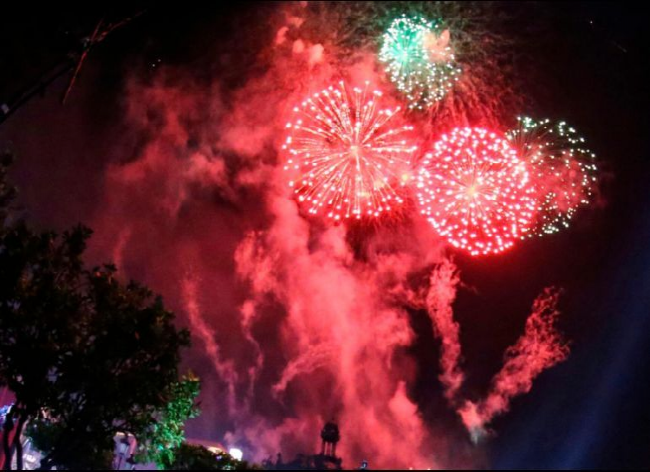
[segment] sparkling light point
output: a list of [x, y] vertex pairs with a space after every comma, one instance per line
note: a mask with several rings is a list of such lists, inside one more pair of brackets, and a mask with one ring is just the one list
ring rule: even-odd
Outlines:
[[403, 204], [402, 190], [408, 182], [412, 157], [417, 148], [410, 142], [411, 126], [396, 126], [400, 109], [380, 108], [381, 91], [368, 91], [368, 87], [348, 90], [342, 82], [311, 96], [294, 109], [294, 120], [286, 125], [288, 133], [285, 143], [282, 147], [285, 158], [284, 170], [291, 175], [289, 183], [298, 201], [305, 206], [310, 214], [323, 214], [335, 221], [346, 219], [376, 218]]
[[431, 152], [425, 155], [418, 177], [417, 194], [422, 214], [427, 218], [439, 235], [447, 239], [450, 244], [473, 255], [496, 254], [508, 249], [527, 232], [534, 218], [536, 207], [534, 192], [525, 163], [519, 159], [515, 150], [505, 137], [483, 128], [454, 128], [435, 143]]
[[382, 46], [379, 55], [379, 60], [386, 65], [386, 71], [390, 79], [407, 100], [410, 109], [424, 110], [443, 98], [458, 79], [461, 72], [455, 61], [454, 55], [449, 45], [450, 37], [449, 30], [442, 28], [440, 21], [429, 21], [421, 17], [408, 17], [404, 15], [394, 20], [383, 36]]
[[596, 155], [586, 147], [584, 139], [577, 134], [576, 130], [563, 121], [552, 121], [548, 119], [536, 121], [528, 117], [518, 117], [518, 126], [506, 134], [508, 138], [521, 157], [526, 162], [537, 187], [538, 210], [534, 228], [527, 236], [552, 234], [570, 226], [571, 220], [579, 207], [590, 203], [597, 184], [597, 167], [595, 163]]

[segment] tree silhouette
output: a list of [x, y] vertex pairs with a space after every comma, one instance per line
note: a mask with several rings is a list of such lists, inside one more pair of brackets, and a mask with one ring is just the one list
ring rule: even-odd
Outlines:
[[[80, 225], [60, 236], [52, 232], [34, 232], [23, 222], [7, 224], [6, 213], [15, 192], [5, 183], [6, 167], [4, 159], [0, 166], [0, 207], [4, 212], [0, 227], [0, 386], [6, 386], [14, 393], [15, 401], [3, 425], [3, 446], [6, 469], [10, 468], [15, 453], [17, 469], [22, 469], [21, 433], [29, 422], [27, 432], [36, 447], [44, 453], [40, 468], [77, 469], [110, 467], [115, 435], [120, 432], [146, 438], [178, 398], [180, 348], [189, 346], [189, 332], [174, 327], [174, 316], [148, 288], [135, 282], [121, 283], [115, 275], [116, 268], [109, 264], [88, 270], [84, 267], [83, 256], [91, 230]], [[179, 435], [178, 424], [174, 424], [174, 442]], [[181, 403], [193, 402], [194, 398], [185, 397]], [[179, 422], [182, 415], [177, 415], [172, 421]]]

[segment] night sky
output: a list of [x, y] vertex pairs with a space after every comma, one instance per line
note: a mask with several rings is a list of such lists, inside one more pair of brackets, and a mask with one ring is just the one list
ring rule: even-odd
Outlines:
[[[465, 286], [453, 307], [460, 324], [469, 391], [483, 392], [500, 365], [504, 349], [518, 337], [533, 299], [546, 285], [562, 287], [560, 328], [572, 344], [569, 359], [539, 376], [531, 392], [514, 400], [510, 412], [496, 419], [491, 427], [496, 433], [484, 447], [489, 468], [650, 468], [650, 406], [650, 192], [649, 101], [650, 39], [644, 14], [627, 3], [595, 3], [498, 5], [516, 11], [525, 42], [514, 45], [512, 50], [528, 59], [519, 62], [518, 78], [536, 115], [560, 117], [577, 127], [599, 157], [603, 175], [599, 202], [578, 214], [572, 228], [557, 235], [528, 241], [498, 257], [472, 258], [459, 254], [455, 257]], [[142, 15], [113, 34], [91, 51], [65, 107], [59, 101], [70, 75], [62, 76], [0, 125], [0, 146], [12, 149], [18, 158], [10, 175], [20, 191], [21, 214], [35, 227], [62, 229], [81, 222], [96, 228], [97, 247], [91, 247], [91, 257], [102, 261], [112, 256], [103, 229], [120, 225], [120, 219], [103, 219], [109, 187], [106, 183], [107, 168], [136, 161], [148, 136], [132, 132], [124, 118], [130, 81], [155, 82], [159, 70], [183, 70], [196, 87], [207, 87], [218, 79], [223, 96], [245, 84], [241, 69], [249, 79], [263, 75], [256, 65], [269, 38], [271, 4], [207, 5], [184, 2], [175, 6], [111, 7], [96, 5], [73, 9], [0, 11], [0, 104], [37, 81], [41, 75], [63, 59], [76, 38], [91, 30], [99, 18], [120, 18], [143, 11]], [[409, 393], [428, 423], [447, 425], [456, 421], [452, 410], [445, 410], [437, 377], [437, 349], [428, 317], [413, 310], [410, 320], [419, 337], [407, 350], [420, 366]], [[197, 341], [186, 364], [198, 370], [204, 381], [204, 418], [189, 425], [188, 436], [222, 442], [218, 413], [210, 406], [216, 395], [210, 369], [201, 368], [200, 345]], [[128, 276], [137, 278], [163, 294], [172, 308], [182, 312], [176, 290], [140, 257], [128, 258], [139, 249], [135, 246], [123, 254]], [[225, 226], [235, 225], [240, 232], [250, 228], [233, 222], [243, 207], [253, 212], [255, 203], [233, 204], [224, 193], [203, 198], [204, 189], [192, 190], [203, 197], [201, 206], [214, 205]], [[231, 249], [220, 250], [214, 273], [232, 272]], [[179, 245], [204, 226], [195, 222], [174, 230]], [[209, 244], [229, 248], [237, 245], [231, 233], [217, 233]], [[241, 297], [231, 281], [224, 281], [225, 299]], [[204, 211], [185, 205], [180, 212]], [[223, 331], [230, 325], [219, 322]], [[273, 316], [263, 322], [273, 324]]]

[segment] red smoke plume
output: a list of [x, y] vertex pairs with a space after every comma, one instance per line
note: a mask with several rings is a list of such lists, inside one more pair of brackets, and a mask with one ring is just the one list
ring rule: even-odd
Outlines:
[[[323, 227], [319, 221], [305, 218], [290, 196], [278, 158], [287, 111], [305, 96], [344, 76], [352, 81], [362, 78], [381, 84], [371, 55], [357, 54], [355, 64], [343, 66], [339, 58], [347, 53], [330, 41], [317, 42], [308, 26], [333, 29], [337, 25], [315, 20], [304, 6], [295, 3], [279, 8], [267, 27], [268, 45], [260, 54], [261, 67], [251, 74], [242, 73], [234, 90], [217, 80], [209, 85], [199, 85], [188, 72], [162, 67], [153, 81], [132, 78], [125, 89], [125, 118], [128, 129], [119, 148], [121, 160], [107, 168], [103, 203], [92, 226], [98, 231], [93, 243], [98, 260], [113, 256], [125, 276], [140, 279], [165, 296], [166, 302], [184, 316], [193, 333], [194, 351], [186, 362], [203, 380], [202, 415], [189, 424], [190, 435], [222, 440], [229, 446], [241, 446], [249, 459], [260, 460], [282, 451], [286, 461], [296, 453], [318, 451], [320, 430], [325, 421], [335, 418], [343, 434], [338, 450], [350, 468], [366, 457], [373, 468], [467, 467], [483, 464], [482, 452], [445, 425], [430, 422], [423, 416], [411, 390], [417, 371], [405, 350], [415, 339], [406, 307], [414, 303], [413, 293], [426, 293], [417, 306], [426, 307], [442, 345], [441, 378], [447, 399], [457, 405], [464, 376], [460, 368], [459, 328], [451, 310], [460, 278], [452, 262], [442, 256], [443, 245], [425, 222], [404, 220], [402, 228], [373, 228], [359, 244], [345, 225]], [[506, 409], [509, 398], [528, 389], [534, 376], [566, 355], [548, 320], [551, 301], [537, 301], [523, 338], [512, 348], [488, 398], [476, 406], [481, 422], [470, 422], [470, 427], [482, 426], [493, 416]], [[409, 276], [422, 273], [435, 265], [428, 286], [413, 286]]]
[[460, 281], [457, 269], [449, 259], [445, 259], [442, 263], [435, 267], [431, 274], [429, 281], [430, 285], [426, 298], [426, 309], [432, 320], [435, 335], [441, 342], [440, 366], [442, 371], [439, 377], [444, 388], [445, 397], [454, 404], [465, 377], [460, 367], [461, 348], [459, 336], [460, 327], [453, 317], [452, 305], [456, 297], [457, 287]]
[[566, 359], [569, 353], [569, 347], [555, 326], [559, 313], [557, 306], [560, 291], [548, 287], [534, 302], [531, 314], [527, 320], [524, 333], [513, 346], [509, 347], [505, 354], [503, 367], [493, 379], [490, 391], [485, 398], [477, 403], [467, 401], [459, 412], [464, 423], [475, 441], [485, 434], [485, 426], [496, 416], [509, 410], [511, 398], [530, 391], [534, 379], [543, 371]]

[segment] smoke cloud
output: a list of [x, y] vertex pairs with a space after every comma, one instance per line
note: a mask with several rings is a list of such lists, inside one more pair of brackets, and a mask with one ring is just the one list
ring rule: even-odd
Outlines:
[[531, 391], [533, 381], [541, 372], [566, 359], [569, 354], [569, 346], [555, 327], [559, 313], [557, 306], [560, 291], [548, 287], [534, 302], [531, 313], [526, 322], [524, 333], [513, 346], [509, 347], [505, 353], [503, 367], [493, 378], [490, 390], [486, 397], [477, 403], [467, 401], [459, 411], [460, 416], [475, 441], [486, 435], [487, 424], [495, 417], [509, 410], [511, 398]]
[[[524, 335], [506, 354], [506, 360], [487, 397], [476, 404], [463, 400], [460, 333], [452, 308], [460, 281], [459, 272], [426, 222], [402, 215], [398, 222], [361, 229], [353, 225], [324, 226], [321, 221], [307, 218], [291, 197], [278, 156], [288, 112], [301, 98], [343, 78], [357, 83], [362, 79], [381, 84], [381, 72], [363, 48], [353, 54], [342, 46], [341, 36], [332, 33], [346, 17], [329, 11], [326, 22], [320, 7], [296, 3], [280, 6], [268, 22], [266, 46], [258, 54], [258, 67], [205, 81], [195, 81], [190, 71], [162, 66], [153, 79], [135, 74], [127, 83], [124, 98], [124, 119], [128, 129], [119, 144], [121, 158], [106, 169], [102, 202], [91, 225], [97, 230], [92, 249], [97, 259], [114, 258], [123, 276], [140, 279], [164, 296], [193, 332], [194, 347], [185, 363], [203, 378], [202, 416], [188, 424], [190, 436], [222, 441], [243, 448], [247, 457], [258, 461], [282, 452], [286, 461], [298, 453], [318, 452], [323, 423], [334, 418], [343, 434], [338, 450], [350, 468], [367, 458], [373, 468], [469, 467], [484, 464], [484, 452], [456, 433], [454, 425], [438, 424], [426, 418], [412, 391], [418, 372], [407, 351], [418, 335], [410, 323], [414, 310], [426, 309], [441, 347], [439, 378], [446, 398], [471, 431], [481, 430], [495, 416], [507, 410], [511, 398], [530, 389], [531, 382], [542, 370], [564, 359], [569, 352], [553, 328], [557, 293], [548, 291], [536, 301]], [[236, 74], [235, 86], [227, 79]]]
[[459, 335], [460, 331], [459, 325], [453, 318], [452, 305], [456, 297], [456, 290], [460, 280], [457, 270], [449, 259], [445, 259], [441, 264], [434, 268], [429, 279], [430, 287], [426, 297], [426, 309], [432, 320], [435, 335], [441, 342], [440, 366], [442, 371], [439, 378], [445, 390], [445, 396], [450, 402], [454, 403], [464, 380], [464, 374], [460, 368], [461, 350]]

